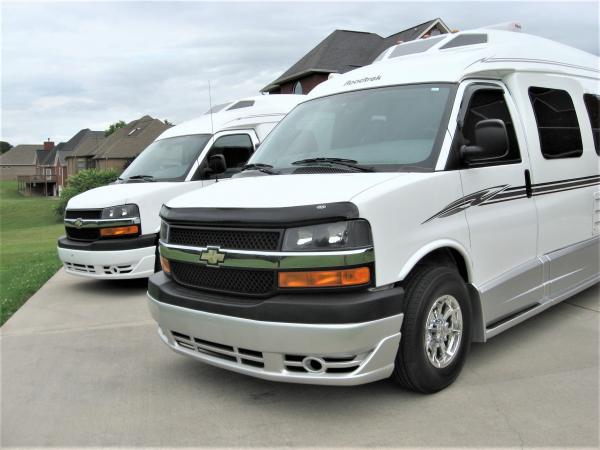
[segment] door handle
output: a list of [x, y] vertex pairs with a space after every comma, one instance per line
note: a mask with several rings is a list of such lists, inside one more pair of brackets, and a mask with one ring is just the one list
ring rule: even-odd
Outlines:
[[532, 185], [531, 181], [531, 177], [529, 169], [524, 170], [525, 183], [525, 187], [526, 193], [527, 198], [531, 198], [533, 195]]

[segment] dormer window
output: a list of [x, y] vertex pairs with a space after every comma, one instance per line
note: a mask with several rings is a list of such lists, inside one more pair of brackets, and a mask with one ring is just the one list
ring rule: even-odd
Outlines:
[[293, 93], [297, 95], [301, 95], [303, 94], [303, 90], [302, 85], [300, 81], [297, 81], [294, 86], [294, 88]]

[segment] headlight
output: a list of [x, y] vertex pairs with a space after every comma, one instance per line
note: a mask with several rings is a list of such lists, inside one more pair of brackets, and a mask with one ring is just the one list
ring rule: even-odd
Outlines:
[[159, 213], [159, 217], [160, 217], [164, 219], [168, 215], [169, 209], [166, 205], [163, 204], [161, 208]]
[[282, 251], [325, 251], [342, 250], [370, 247], [372, 243], [370, 227], [367, 221], [363, 220], [354, 220], [287, 229], [285, 233]]
[[105, 208], [103, 209], [101, 219], [118, 219], [139, 217], [139, 210], [136, 204], [127, 204], [126, 205], [122, 205]]
[[160, 231], [159, 235], [159, 239], [164, 242], [168, 242], [168, 225], [163, 221], [161, 221]]

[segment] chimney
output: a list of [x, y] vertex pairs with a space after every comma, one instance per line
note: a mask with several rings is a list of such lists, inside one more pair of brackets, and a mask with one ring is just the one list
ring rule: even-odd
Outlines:
[[49, 139], [48, 140], [44, 142], [43, 147], [44, 150], [49, 151], [53, 149], [54, 147], [54, 142]]

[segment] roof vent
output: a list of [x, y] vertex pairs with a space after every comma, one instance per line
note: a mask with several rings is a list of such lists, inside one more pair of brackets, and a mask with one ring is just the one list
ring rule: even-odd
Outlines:
[[226, 107], [232, 103], [230, 102], [226, 103], [220, 104], [219, 105], [211, 106], [213, 107], [204, 113], [205, 114], [214, 114], [221, 111], [222, 110]]
[[255, 102], [254, 100], [242, 100], [238, 102], [237, 102], [227, 109], [229, 111], [231, 110], [245, 108], [253, 106]]
[[505, 23], [501, 23], [487, 26], [483, 27], [483, 29], [498, 30], [520, 32], [522, 31], [522, 25], [518, 22], [503, 22]]
[[420, 53], [424, 52], [432, 47], [441, 40], [447, 36], [437, 36], [428, 38], [397, 45], [388, 57], [389, 58], [393, 58], [407, 55], [412, 54]]
[[488, 42], [488, 38], [487, 34], [460, 34], [455, 37], [439, 49], [441, 50], [459, 47], [479, 44], [483, 44]]

